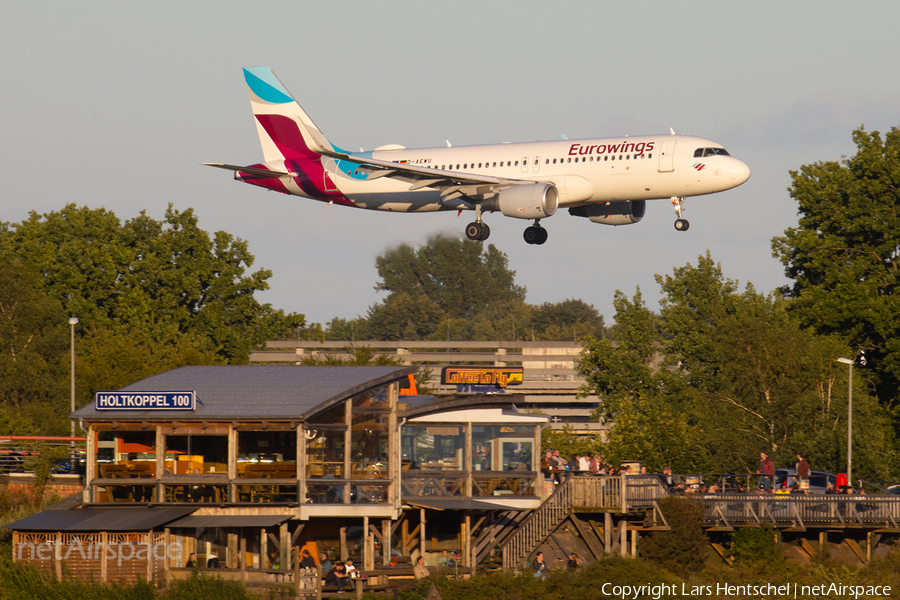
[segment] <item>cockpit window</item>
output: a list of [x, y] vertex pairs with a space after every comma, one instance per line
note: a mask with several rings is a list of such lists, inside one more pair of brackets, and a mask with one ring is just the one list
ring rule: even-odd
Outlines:
[[694, 153], [694, 157], [706, 157], [713, 156], [717, 155], [730, 156], [728, 152], [723, 148], [697, 148]]

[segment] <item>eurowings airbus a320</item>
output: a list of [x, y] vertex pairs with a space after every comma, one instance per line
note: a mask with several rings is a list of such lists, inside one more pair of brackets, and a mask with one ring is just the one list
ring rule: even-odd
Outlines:
[[412, 149], [399, 145], [386, 145], [367, 152], [348, 152], [330, 143], [269, 67], [253, 67], [244, 69], [265, 162], [248, 166], [213, 163], [204, 164], [233, 171], [237, 180], [279, 192], [351, 207], [394, 212], [473, 211], [476, 219], [465, 227], [470, 240], [487, 240], [491, 230], [484, 221], [484, 213], [499, 212], [505, 216], [534, 222], [524, 230], [524, 240], [530, 244], [543, 244], [549, 235], [540, 222], [565, 207], [570, 214], [601, 224], [622, 225], [637, 223], [644, 217], [646, 200], [670, 199], [676, 213], [675, 230], [686, 231], [690, 225], [682, 216], [685, 198], [724, 191], [743, 184], [751, 175], [748, 166], [711, 140], [685, 135], [660, 135], [465, 146]]

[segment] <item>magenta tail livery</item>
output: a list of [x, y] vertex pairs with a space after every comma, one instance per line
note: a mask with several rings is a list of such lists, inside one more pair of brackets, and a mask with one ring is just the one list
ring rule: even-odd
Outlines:
[[421, 212], [474, 210], [476, 219], [465, 228], [468, 239], [485, 241], [491, 232], [483, 218], [485, 212], [499, 212], [505, 216], [534, 221], [523, 233], [527, 244], [543, 244], [548, 236], [540, 221], [554, 215], [560, 207], [568, 209], [569, 214], [607, 225], [625, 225], [639, 222], [645, 213], [645, 200], [670, 199], [677, 215], [674, 228], [685, 232], [690, 224], [681, 217], [685, 198], [724, 191], [742, 185], [750, 176], [748, 165], [733, 157], [718, 143], [701, 138], [676, 134], [593, 139], [411, 149], [397, 145], [382, 146], [370, 152], [349, 152], [332, 145], [268, 67], [244, 68], [265, 162], [248, 166], [212, 163], [208, 165], [235, 171], [235, 179], [275, 191], [358, 208], [402, 212]]

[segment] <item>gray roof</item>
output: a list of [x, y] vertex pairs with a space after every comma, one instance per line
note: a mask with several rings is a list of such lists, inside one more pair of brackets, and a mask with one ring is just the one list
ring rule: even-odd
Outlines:
[[184, 367], [150, 377], [118, 390], [130, 392], [179, 391], [196, 391], [198, 403], [195, 411], [126, 411], [96, 410], [93, 402], [75, 411], [71, 417], [95, 420], [139, 420], [180, 419], [184, 420], [279, 419], [295, 419], [304, 420], [338, 402], [365, 390], [400, 379], [417, 371], [418, 367], [334, 367], [268, 366], [198, 366]]
[[213, 515], [195, 516], [191, 515], [167, 524], [168, 528], [198, 528], [221, 527], [251, 527], [256, 528], [271, 527], [282, 523], [292, 518], [292, 515]]
[[143, 507], [139, 508], [92, 508], [65, 510], [45, 510], [3, 527], [18, 531], [52, 531], [63, 532], [67, 531], [88, 532], [96, 531], [135, 532], [158, 529], [168, 523], [182, 518], [195, 511], [197, 507], [185, 508], [172, 508]]

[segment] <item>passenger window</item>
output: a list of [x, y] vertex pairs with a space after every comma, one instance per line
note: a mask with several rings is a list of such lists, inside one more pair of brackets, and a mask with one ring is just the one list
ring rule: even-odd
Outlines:
[[460, 169], [460, 165], [458, 163], [456, 166], [457, 171], [458, 170]]
[[550, 159], [545, 159], [545, 164], [550, 164]]
[[652, 153], [650, 153], [649, 155], [648, 153], [648, 158], [652, 158]]
[[518, 166], [519, 165], [519, 161], [517, 161], [519, 160], [515, 161], [515, 166]]
[[482, 163], [478, 163], [478, 168], [481, 168], [482, 167]]
[[590, 162], [593, 162], [594, 161], [594, 157], [592, 155], [590, 158]]
[[572, 159], [570, 158], [568, 158], [568, 162], [571, 163]]
[[604, 156], [604, 161], [608, 161], [609, 156], [608, 158], [608, 156]]
[[492, 166], [495, 167], [497, 166], [497, 163], [495, 162], [493, 162]]
[[611, 161], [612, 160], [614, 161], [616, 158], [614, 155], [611, 157]]

